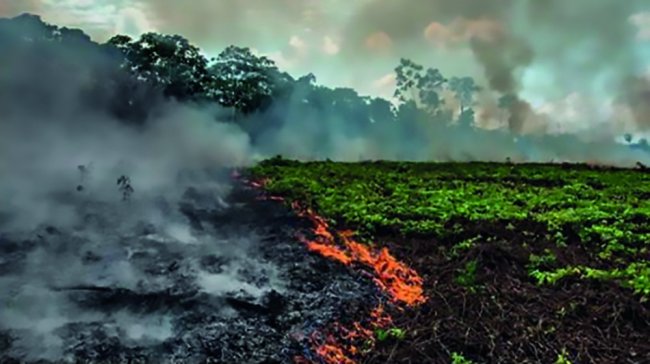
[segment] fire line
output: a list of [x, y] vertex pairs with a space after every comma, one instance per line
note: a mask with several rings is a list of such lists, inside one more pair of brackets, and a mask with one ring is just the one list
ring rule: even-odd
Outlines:
[[[331, 228], [322, 216], [294, 201], [290, 205], [298, 216], [309, 219], [313, 225], [313, 240], [301, 235], [297, 238], [307, 246], [308, 250], [348, 266], [361, 266], [372, 272], [373, 280], [378, 287], [390, 297], [390, 303], [399, 310], [401, 305], [412, 308], [427, 301], [423, 291], [423, 280], [416, 271], [399, 261], [385, 247], [375, 251], [367, 245], [357, 242], [354, 238], [354, 232], [349, 230], [337, 231]], [[376, 343], [372, 330], [389, 328], [393, 323], [392, 318], [381, 303], [370, 312], [369, 322], [365, 326], [359, 322], [354, 322], [349, 328], [336, 323], [329, 329], [329, 333], [314, 332], [310, 338], [314, 351], [319, 359], [326, 364], [352, 364], [356, 362], [353, 358], [363, 354], [358, 343], [367, 343], [371, 347]], [[263, 189], [268, 182], [267, 178], [256, 181], [243, 181], [256, 189]], [[298, 364], [314, 362], [298, 355], [293, 361]], [[261, 199], [280, 201], [286, 201], [280, 196], [262, 196]]]

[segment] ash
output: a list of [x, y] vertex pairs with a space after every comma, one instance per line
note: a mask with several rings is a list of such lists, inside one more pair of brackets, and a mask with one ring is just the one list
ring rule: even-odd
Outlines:
[[[159, 203], [160, 216], [144, 218], [129, 202], [104, 203], [83, 201], [73, 192], [60, 198], [82, 212], [83, 222], [71, 227], [43, 226], [35, 231], [0, 233], [0, 363], [55, 363], [79, 362], [126, 363], [286, 363], [297, 355], [312, 356], [307, 339], [311, 333], [339, 319], [357, 316], [374, 304], [367, 299], [378, 295], [373, 283], [342, 266], [311, 253], [294, 237], [297, 231], [310, 229], [309, 223], [296, 218], [290, 210], [277, 202], [256, 200], [256, 191], [237, 186], [223, 201], [189, 188], [179, 204]], [[118, 210], [131, 216], [129, 223], [117, 218]]]

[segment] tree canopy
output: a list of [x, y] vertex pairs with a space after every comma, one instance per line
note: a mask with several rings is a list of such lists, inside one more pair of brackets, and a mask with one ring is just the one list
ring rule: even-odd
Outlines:
[[[327, 123], [336, 123], [352, 134], [360, 134], [388, 126], [399, 125], [416, 135], [423, 132], [422, 127], [432, 123], [443, 124], [472, 124], [474, 120], [474, 97], [481, 90], [471, 77], [446, 77], [439, 69], [423, 66], [411, 60], [403, 58], [395, 69], [396, 87], [394, 95], [397, 99], [396, 104], [382, 98], [359, 95], [355, 90], [348, 88], [332, 88], [319, 85], [314, 74], [309, 74], [294, 78], [278, 68], [274, 61], [247, 48], [233, 45], [227, 47], [214, 58], [208, 59], [199, 48], [180, 35], [170, 35], [148, 32], [135, 39], [125, 35], [115, 35], [105, 44], [97, 44], [80, 30], [63, 28], [44, 23], [38, 16], [26, 15], [0, 21], [0, 45], [9, 43], [24, 44], [27, 38], [46, 44], [54, 44], [65, 51], [58, 52], [58, 59], [74, 68], [73, 64], [93, 59], [94, 64], [105, 63], [100, 67], [94, 67], [94, 86], [87, 90], [96, 107], [106, 107], [114, 115], [131, 123], [140, 123], [147, 119], [150, 110], [159, 100], [170, 99], [202, 103], [213, 103], [230, 110], [233, 122], [241, 123], [251, 134], [280, 123], [289, 118], [304, 116], [302, 123], [313, 124], [312, 131]], [[453, 112], [444, 100], [452, 94], [460, 106], [458, 120], [453, 120]], [[83, 57], [79, 57], [79, 49], [91, 49]], [[264, 113], [264, 117], [251, 119], [246, 116]]]

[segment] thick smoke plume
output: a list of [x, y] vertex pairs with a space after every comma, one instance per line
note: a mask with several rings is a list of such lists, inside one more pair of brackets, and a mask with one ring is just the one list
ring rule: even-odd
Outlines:
[[[347, 45], [342, 51], [350, 60], [356, 59], [365, 64], [367, 60], [361, 51], [364, 37], [380, 29], [396, 45], [396, 50], [420, 58], [419, 54], [440, 52], [442, 45], [460, 50], [468, 46], [482, 71], [483, 83], [498, 95], [510, 94], [517, 97], [510, 107], [509, 126], [515, 133], [526, 129], [525, 123], [539, 123], [541, 117], [553, 120], [557, 115], [534, 115], [537, 111], [531, 105], [532, 101], [562, 99], [573, 93], [580, 93], [594, 98], [592, 110], [598, 109], [599, 104], [615, 98], [634, 109], [634, 120], [639, 131], [647, 129], [648, 115], [619, 97], [629, 94], [635, 86], [627, 80], [645, 70], [648, 60], [643, 60], [638, 52], [640, 45], [638, 24], [642, 21], [642, 12], [648, 10], [644, 1], [636, 0], [621, 2], [606, 0], [551, 1], [539, 0], [491, 0], [478, 2], [470, 0], [452, 1], [438, 0], [422, 2], [413, 0], [407, 4], [386, 0], [372, 0], [364, 3], [349, 22], [345, 37]], [[440, 60], [442, 68], [449, 67], [460, 54], [454, 53]], [[437, 50], [423, 47], [419, 41], [424, 31], [425, 36]], [[610, 123], [618, 123], [625, 116], [619, 113], [608, 116]], [[603, 116], [594, 114], [584, 115], [585, 119]]]

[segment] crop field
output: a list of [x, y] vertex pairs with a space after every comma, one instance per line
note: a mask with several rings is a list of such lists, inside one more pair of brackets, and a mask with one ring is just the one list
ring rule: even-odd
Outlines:
[[288, 201], [299, 201], [325, 217], [336, 229], [355, 229], [364, 245], [385, 248], [415, 269], [423, 278], [427, 302], [416, 309], [395, 313], [393, 318], [400, 337], [389, 337], [383, 332], [376, 348], [364, 358], [365, 362], [385, 362], [422, 363], [427, 362], [480, 363], [495, 362], [540, 363], [650, 363], [650, 202], [650, 174], [642, 169], [618, 169], [584, 165], [554, 164], [436, 163], [374, 162], [358, 163], [318, 162], [301, 163], [277, 158], [260, 163], [249, 171], [255, 179], [262, 180], [267, 191]]

